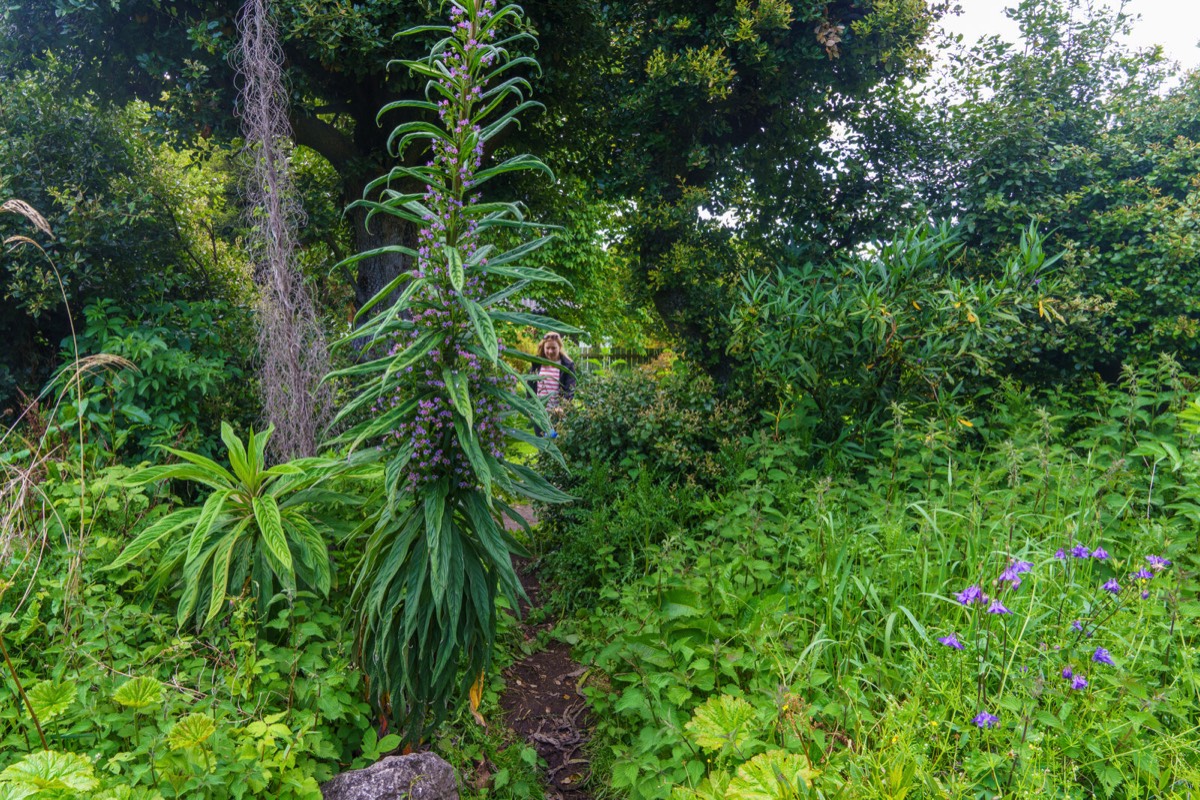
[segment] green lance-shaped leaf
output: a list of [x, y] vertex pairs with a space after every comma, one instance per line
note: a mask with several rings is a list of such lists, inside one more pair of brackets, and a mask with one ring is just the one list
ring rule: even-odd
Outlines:
[[554, 331], [566, 335], [575, 335], [583, 333], [582, 329], [572, 326], [549, 317], [534, 314], [518, 312], [490, 311], [491, 316], [494, 320], [508, 322], [516, 325], [533, 327], [540, 330]]
[[228, 498], [232, 492], [228, 489], [212, 493], [207, 499], [202, 507], [200, 515], [189, 539], [186, 562], [190, 563], [199, 555], [208, 537], [214, 528]]
[[280, 575], [281, 580], [285, 580], [292, 574], [294, 569], [291, 555], [283, 528], [279, 508], [275, 498], [269, 495], [254, 498], [253, 505], [254, 515], [262, 535], [263, 540], [272, 557], [286, 570], [287, 575]]
[[207, 625], [218, 615], [227, 595], [230, 570], [233, 550], [241, 536], [248, 527], [250, 521], [247, 517], [219, 541], [213, 555], [210, 597], [208, 609], [202, 625]]
[[444, 249], [446, 257], [451, 284], [456, 292], [462, 292], [464, 283], [464, 271], [462, 255], [456, 247], [448, 246]]
[[468, 378], [466, 374], [460, 371], [451, 369], [448, 367], [443, 369], [442, 377], [454, 408], [467, 422], [468, 426], [473, 427], [474, 423], [474, 415], [468, 385]]
[[430, 571], [433, 580], [431, 584], [435, 605], [440, 606], [446, 590], [444, 575], [448, 562], [449, 554], [443, 551], [444, 537], [444, 528], [449, 521], [446, 502], [448, 491], [448, 479], [444, 478], [439, 480], [435, 489], [426, 495], [424, 504], [425, 530]]
[[165, 537], [193, 523], [201, 513], [201, 508], [186, 508], [171, 513], [157, 520], [138, 535], [122, 552], [112, 563], [102, 569], [109, 570], [118, 568], [132, 561], [140, 555], [147, 549]]
[[458, 299], [467, 313], [478, 340], [489, 360], [494, 364], [499, 361], [499, 342], [492, 319], [487, 310], [471, 299], [460, 295]]
[[164, 695], [162, 684], [151, 676], [138, 676], [127, 681], [114, 692], [112, 699], [118, 704], [138, 711], [160, 705], [163, 701]]
[[242, 441], [234, 432], [229, 423], [223, 421], [221, 425], [221, 437], [226, 447], [234, 473], [242, 483], [248, 486], [252, 485], [254, 481], [254, 475], [250, 472], [246, 448]]
[[202, 468], [210, 474], [212, 483], [224, 483], [230, 485], [236, 483], [236, 478], [230, 471], [211, 459], [199, 454], [166, 446], [160, 446], [163, 450], [183, 460]]

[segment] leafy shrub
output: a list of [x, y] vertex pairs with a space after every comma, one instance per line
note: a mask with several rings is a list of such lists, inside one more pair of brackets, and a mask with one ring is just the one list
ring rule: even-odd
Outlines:
[[[228, 233], [241, 225], [237, 204], [226, 199], [233, 173], [221, 156], [198, 144], [186, 152], [153, 142], [150, 136], [152, 109], [141, 102], [114, 108], [79, 90], [78, 75], [54, 55], [47, 55], [34, 71], [6, 74], [0, 86], [4, 134], [0, 139], [0, 196], [21, 198], [43, 213], [54, 235], [36, 236], [49, 258], [29, 247], [6, 256], [0, 266], [6, 301], [0, 308], [0, 335], [8, 344], [0, 360], [28, 395], [44, 383], [54, 368], [59, 343], [71, 333], [68, 317], [99, 298], [109, 298], [123, 315], [135, 316], [143, 304], [161, 303], [164, 298], [194, 301], [235, 298], [237, 284], [244, 281], [245, 260]], [[23, 230], [0, 214], [0, 240]], [[5, 393], [0, 403], [12, 402], [12, 395]]]
[[959, 278], [956, 267], [962, 250], [960, 233], [946, 223], [939, 227], [913, 228], [865, 255], [847, 256], [835, 264], [809, 265], [770, 276], [744, 278], [741, 296], [731, 315], [735, 351], [744, 353], [753, 365], [754, 380], [771, 389], [781, 410], [810, 409], [819, 426], [815, 436], [828, 442], [871, 429], [892, 402], [942, 403], [955, 396], [965, 381], [987, 374], [996, 361], [1006, 359], [1023, 344], [1022, 326], [1029, 320], [1054, 316], [1050, 268], [1058, 257], [1046, 258], [1041, 237], [1032, 226], [1022, 234], [1019, 247], [994, 279]]
[[[746, 430], [745, 406], [736, 399], [718, 396], [711, 379], [678, 364], [675, 369], [659, 374], [644, 370], [616, 370], [580, 379], [575, 399], [558, 428], [558, 444], [568, 463], [581, 465], [600, 464], [608, 469], [612, 478], [648, 470], [669, 483], [691, 482], [711, 487], [720, 481], [725, 470], [716, 455]], [[543, 466], [559, 485], [570, 487], [578, 484], [549, 458], [542, 458]]]
[[[47, 538], [14, 543], [12, 558], [0, 556], [0, 631], [16, 672], [30, 699], [53, 757], [35, 755], [42, 745], [24, 703], [0, 703], [0, 782], [19, 795], [38, 775], [52, 782], [82, 780], [80, 796], [108, 800], [136, 798], [200, 798], [277, 797], [312, 800], [320, 796], [317, 784], [352, 763], [371, 720], [359, 673], [352, 667], [353, 633], [340, 624], [337, 608], [305, 590], [263, 626], [250, 598], [234, 598], [231, 614], [202, 641], [179, 631], [174, 616], [152, 597], [130, 600], [151, 583], [153, 577], [129, 564], [101, 572], [127, 543], [126, 530], [155, 512], [142, 486], [127, 486], [128, 468], [121, 467], [91, 475], [81, 499], [79, 483], [50, 478], [41, 491], [53, 510], [33, 509], [72, 528], [82, 519], [87, 540], [76, 551], [59, 546], [57, 525], [42, 532]], [[5, 666], [3, 681], [11, 688], [13, 675]]]
[[132, 486], [173, 479], [187, 480], [213, 489], [201, 505], [175, 510], [153, 521], [132, 540], [108, 569], [117, 569], [139, 557], [163, 539], [169, 539], [159, 557], [155, 582], [160, 586], [182, 569], [184, 589], [176, 611], [180, 624], [193, 615], [198, 627], [208, 626], [222, 611], [226, 597], [246, 592], [257, 600], [259, 614], [264, 617], [278, 587], [290, 601], [297, 593], [297, 581], [327, 597], [332, 583], [332, 569], [325, 539], [328, 525], [312, 511], [314, 502], [358, 503], [357, 498], [314, 487], [344, 469], [343, 463], [313, 457], [267, 467], [265, 452], [272, 430], [251, 434], [245, 445], [228, 424], [222, 424], [221, 436], [227, 447], [232, 471], [201, 455], [164, 447], [185, 463], [148, 467], [127, 479]]
[[726, 481], [731, 459], [736, 461], [736, 443], [747, 425], [742, 402], [716, 396], [710, 377], [680, 367], [660, 375], [644, 370], [617, 370], [581, 377], [575, 399], [559, 423], [557, 440], [572, 472], [545, 456], [539, 462], [550, 479], [577, 498], [573, 504], [539, 507], [540, 522], [535, 543], [547, 581], [553, 588], [551, 604], [563, 608], [589, 607], [604, 586], [621, 583], [643, 573], [654, 547], [673, 534], [687, 531], [696, 516], [694, 504], [704, 489]]
[[700, 517], [697, 507], [701, 493], [698, 487], [661, 480], [654, 472], [643, 470], [633, 478], [614, 481], [609, 467], [594, 463], [590, 468], [581, 468], [586, 481], [573, 489], [581, 500], [554, 512], [549, 519], [542, 519], [533, 541], [540, 555], [540, 577], [551, 589], [548, 606], [563, 611], [594, 608], [603, 589], [625, 584], [646, 574], [652, 554], [667, 538], [685, 535]]
[[248, 421], [257, 411], [249, 364], [253, 343], [247, 338], [252, 326], [249, 309], [221, 301], [178, 301], [149, 304], [133, 312], [124, 312], [114, 300], [102, 299], [87, 305], [77, 342], [81, 358], [102, 354], [127, 360], [132, 367], [89, 371], [82, 378], [82, 400], [75, 391], [72, 342], [67, 340], [62, 358], [67, 364], [56, 379], [52, 390], [63, 398], [56, 424], [65, 436], [77, 438], [77, 423], [82, 416], [90, 442], [100, 448], [101, 463], [119, 456], [133, 461], [150, 457], [156, 445], [167, 444], [201, 450], [209, 443], [207, 435], [223, 420]]
[[[1191, 381], [1168, 360], [1127, 372], [1126, 386], [1042, 398], [1010, 385], [977, 411], [974, 425], [900, 412], [886, 433], [893, 458], [880, 458], [852, 475], [832, 476], [809, 468], [789, 442], [764, 437], [749, 447], [748, 463], [729, 492], [698, 504], [702, 534], [668, 540], [644, 557], [652, 568], [627, 586], [601, 590], [601, 612], [574, 622], [584, 660], [596, 667], [587, 696], [598, 718], [597, 754], [611, 753], [612, 788], [633, 798], [742, 797], [752, 784], [764, 797], [1035, 796], [1171, 797], [1200, 779], [1196, 753], [1197, 686], [1196, 522], [1200, 502], [1200, 460], [1180, 415]], [[1156, 574], [1147, 554], [1175, 562]], [[621, 529], [620, 509], [614, 508], [609, 525]]]

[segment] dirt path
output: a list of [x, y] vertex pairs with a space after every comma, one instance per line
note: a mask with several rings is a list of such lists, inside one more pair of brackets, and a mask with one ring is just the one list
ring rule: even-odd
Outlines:
[[[504, 673], [506, 687], [500, 701], [508, 726], [532, 745], [547, 764], [546, 776], [546, 800], [590, 800], [590, 795], [580, 787], [588, 776], [589, 764], [584, 749], [589, 737], [590, 726], [586, 704], [577, 686], [586, 669], [571, 659], [569, 645], [552, 640], [545, 648], [510, 666]], [[514, 562], [532, 608], [540, 606], [541, 584], [529, 561], [519, 559]], [[522, 626], [526, 642], [535, 639], [540, 632], [552, 629], [554, 622]], [[521, 506], [518, 510], [530, 523], [537, 523], [530, 508]], [[529, 608], [523, 608], [523, 614], [527, 617]]]

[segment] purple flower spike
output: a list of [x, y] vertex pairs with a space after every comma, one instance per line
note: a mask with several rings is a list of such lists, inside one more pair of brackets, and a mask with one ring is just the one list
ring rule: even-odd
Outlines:
[[987, 609], [987, 614], [1006, 615], [1013, 613], [1003, 605], [998, 599], [994, 599]]
[[1071, 686], [1072, 689], [1078, 691], [1084, 689], [1088, 686], [1088, 681], [1081, 675], [1076, 675], [1072, 681]]
[[1162, 557], [1155, 555], [1147, 555], [1146, 560], [1152, 569], [1156, 572], [1160, 571], [1171, 565], [1172, 562]]
[[987, 712], [981, 712], [973, 719], [973, 723], [978, 727], [982, 729], [995, 727], [1000, 722], [998, 717]]
[[952, 633], [944, 637], [939, 637], [938, 640], [941, 644], [956, 650], [962, 650], [964, 647], [960, 641], [957, 638], [956, 634]]
[[1072, 668], [1069, 666], [1063, 668], [1062, 673], [1061, 672], [1063, 678], [1068, 680], [1072, 678], [1074, 674]]
[[1109, 553], [1101, 547], [1099, 547], [1091, 553], [1091, 557], [1095, 559], [1101, 560], [1105, 560], [1109, 558]]
[[1102, 647], [1097, 647], [1092, 657], [1093, 662], [1114, 666], [1115, 666], [1115, 663], [1112, 659], [1110, 652], [1106, 649]]
[[964, 606], [969, 606], [976, 603], [980, 604], [984, 602], [984, 594], [978, 585], [971, 585], [956, 595], [958, 602]]
[[1121, 587], [1115, 579], [1110, 579], [1101, 586], [1103, 590], [1115, 595], [1119, 594], [1121, 591]]

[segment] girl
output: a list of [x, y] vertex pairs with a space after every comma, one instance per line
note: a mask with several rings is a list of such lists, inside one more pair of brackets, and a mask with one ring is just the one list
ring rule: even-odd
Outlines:
[[[573, 371], [575, 364], [563, 351], [561, 335], [554, 332], [548, 332], [538, 345], [537, 354], [540, 358], [556, 363], [560, 366], [537, 364], [531, 364], [529, 383], [531, 390], [544, 402], [548, 410], [554, 410], [560, 405], [560, 401], [573, 399], [576, 381]], [[540, 436], [542, 432], [535, 427], [535, 433]]]

